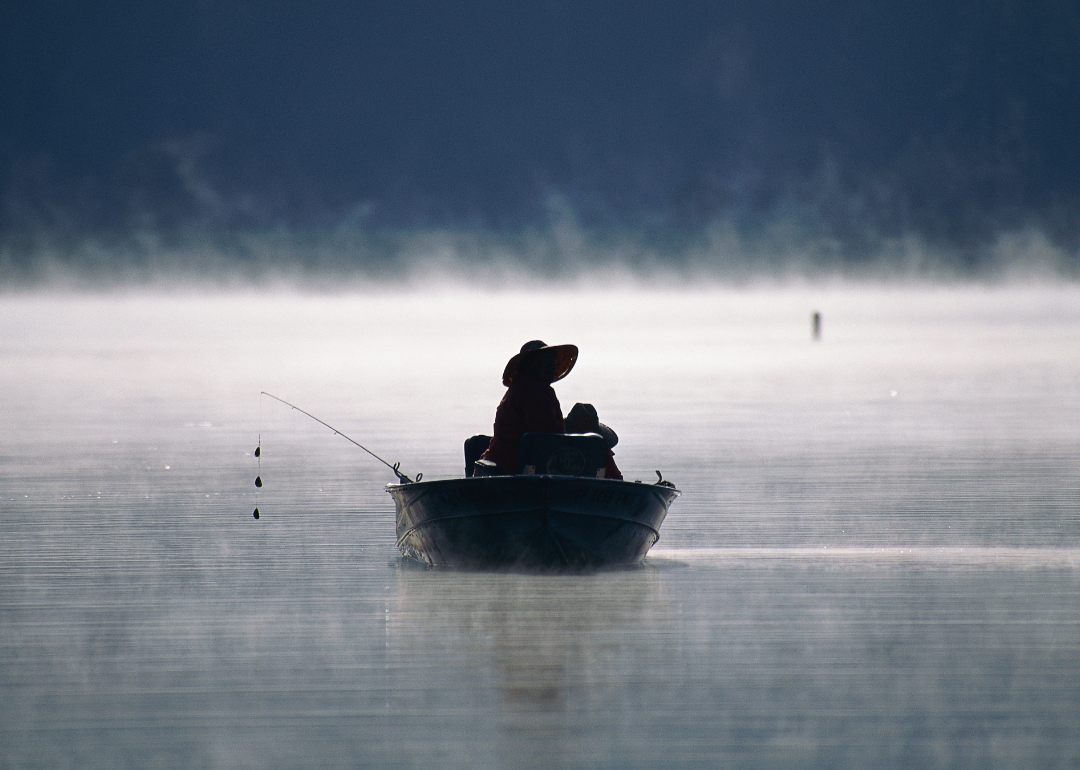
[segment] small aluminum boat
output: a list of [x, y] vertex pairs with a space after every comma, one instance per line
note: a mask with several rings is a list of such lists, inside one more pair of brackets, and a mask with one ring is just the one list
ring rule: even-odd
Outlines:
[[403, 555], [431, 565], [474, 569], [573, 570], [639, 563], [659, 537], [659, 530], [671, 503], [680, 493], [671, 483], [661, 480], [653, 484], [571, 475], [532, 474], [528, 475], [486, 476], [395, 484], [386, 486], [395, 503], [398, 546]]

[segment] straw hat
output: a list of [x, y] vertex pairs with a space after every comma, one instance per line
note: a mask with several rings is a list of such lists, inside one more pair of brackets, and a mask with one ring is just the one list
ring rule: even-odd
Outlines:
[[504, 385], [509, 386], [519, 371], [522, 364], [530, 356], [543, 351], [555, 351], [557, 359], [556, 375], [552, 382], [558, 381], [567, 375], [575, 365], [578, 354], [578, 348], [571, 344], [549, 346], [539, 340], [533, 340], [524, 344], [519, 353], [509, 360], [503, 372], [502, 379]]
[[618, 437], [614, 430], [599, 421], [596, 410], [591, 404], [579, 402], [575, 404], [564, 420], [568, 432], [575, 433], [596, 433], [603, 437], [609, 449], [613, 448], [618, 442]]

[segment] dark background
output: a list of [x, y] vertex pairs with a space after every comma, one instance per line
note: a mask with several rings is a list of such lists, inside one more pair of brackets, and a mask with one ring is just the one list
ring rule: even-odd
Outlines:
[[9, 0], [0, 11], [0, 246], [9, 265], [31, 265], [42, 248], [73, 256], [88, 239], [114, 246], [149, 232], [159, 239], [224, 238], [237, 232], [422, 231], [435, 228], [513, 234], [547, 226], [560, 210], [589, 232], [628, 234], [673, 256], [718, 221], [749, 238], [787, 221], [806, 237], [831, 238], [847, 263], [875, 258], [882, 239], [912, 235], [974, 268], [1001, 233], [1035, 229], [1073, 257], [1080, 247], [1080, 9], [1075, 0], [868, 1], [738, 0], [734, 2], [396, 2], [244, 0], [117, 0]]

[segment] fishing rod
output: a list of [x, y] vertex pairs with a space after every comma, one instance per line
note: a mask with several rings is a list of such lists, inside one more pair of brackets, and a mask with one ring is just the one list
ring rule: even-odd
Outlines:
[[[263, 390], [260, 395], [265, 395], [305, 415], [331, 430], [336, 434], [344, 438], [370, 455], [385, 465], [393, 471], [401, 483], [413, 483], [413, 480], [399, 470], [400, 462], [391, 464], [353, 439], [319, 418], [287, 401]], [[417, 473], [415, 481], [420, 482], [422, 473]]]

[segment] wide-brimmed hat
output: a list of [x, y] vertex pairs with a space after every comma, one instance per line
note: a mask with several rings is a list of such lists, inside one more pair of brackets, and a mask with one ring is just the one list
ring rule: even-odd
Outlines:
[[609, 449], [618, 444], [618, 437], [614, 430], [599, 421], [596, 410], [590, 403], [575, 403], [563, 422], [568, 426], [568, 432], [583, 433], [595, 433], [603, 437]]
[[552, 382], [560, 380], [568, 374], [575, 365], [578, 354], [578, 349], [575, 345], [569, 344], [548, 346], [541, 340], [532, 340], [522, 346], [520, 352], [511, 358], [504, 369], [502, 379], [504, 386], [509, 386], [519, 371], [522, 364], [529, 356], [545, 351], [555, 351], [557, 358], [556, 375]]

